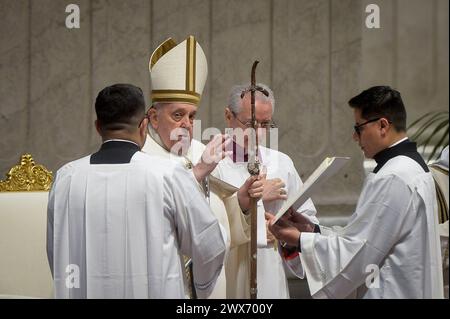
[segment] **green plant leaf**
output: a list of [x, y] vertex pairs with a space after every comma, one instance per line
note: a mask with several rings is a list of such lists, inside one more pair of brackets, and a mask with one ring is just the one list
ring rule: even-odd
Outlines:
[[448, 140], [449, 128], [447, 125], [447, 127], [443, 134], [436, 145], [435, 146], [429, 156], [427, 161], [429, 162], [434, 156], [440, 148], [444, 148], [447, 144], [448, 146]]
[[427, 113], [420, 117], [409, 126], [408, 129], [412, 128], [419, 124], [421, 122], [422, 122], [426, 121], [429, 116], [431, 120], [432, 119], [434, 118], [442, 115], [448, 118], [448, 112], [444, 111], [434, 112], [436, 111], [430, 111], [432, 112], [427, 112]]
[[416, 131], [409, 137], [417, 143], [418, 147], [422, 148], [422, 152], [423, 154], [428, 146], [432, 144], [433, 148], [427, 158], [428, 163], [433, 158], [442, 147], [448, 144], [449, 122], [449, 111], [431, 111], [423, 115], [413, 122], [408, 128], [409, 132], [413, 129]]
[[432, 114], [433, 114], [433, 112], [429, 112], [425, 114], [420, 117], [411, 124], [410, 125], [408, 128], [409, 129], [413, 127], [418, 124], [418, 123], [422, 121]]
[[439, 131], [447, 126], [448, 128], [448, 123], [446, 122], [440, 122], [434, 129], [432, 133], [428, 136], [424, 142], [424, 149], [426, 148], [432, 139]]
[[443, 117], [440, 117], [442, 116], [437, 114], [428, 119], [427, 119], [425, 123], [421, 124], [417, 130], [411, 137], [411, 139], [416, 140], [418, 143], [419, 141], [419, 140], [427, 129], [431, 126], [435, 124], [436, 122], [447, 121], [448, 123], [448, 115], [447, 118]]

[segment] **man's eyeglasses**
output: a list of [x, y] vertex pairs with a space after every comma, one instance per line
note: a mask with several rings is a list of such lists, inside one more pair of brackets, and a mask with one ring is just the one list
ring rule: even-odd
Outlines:
[[[382, 117], [378, 117], [378, 118], [371, 119], [363, 123], [358, 125], [354, 125], [354, 129], [355, 133], [359, 136], [361, 133], [361, 127], [365, 126], [367, 124], [378, 121], [378, 120], [382, 119]], [[388, 120], [388, 123], [392, 123], [392, 122]]]
[[[277, 127], [275, 122], [272, 120], [270, 121], [266, 121], [261, 123], [259, 122], [255, 123], [260, 127], [266, 129], [276, 128]], [[233, 115], [237, 121], [238, 121], [247, 128], [252, 128], [253, 126], [251, 120], [245, 121], [247, 122], [242, 122], [233, 111], [232, 113]]]

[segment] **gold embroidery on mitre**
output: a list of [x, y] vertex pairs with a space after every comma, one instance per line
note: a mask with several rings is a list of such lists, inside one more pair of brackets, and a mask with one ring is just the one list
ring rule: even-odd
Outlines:
[[168, 52], [173, 48], [177, 46], [176, 42], [171, 38], [169, 38], [160, 45], [153, 53], [150, 59], [149, 70], [151, 70], [156, 63], [162, 56]]
[[189, 91], [194, 91], [195, 93], [195, 72], [196, 64], [195, 66], [196, 58], [196, 41], [194, 37], [190, 35], [187, 39], [186, 46], [186, 90]]
[[195, 92], [183, 90], [153, 90], [151, 94], [152, 102], [180, 102], [191, 103], [195, 105], [199, 104], [201, 95]]
[[14, 192], [23, 191], [46, 191], [50, 190], [52, 184], [53, 178], [52, 172], [48, 170], [42, 165], [36, 165], [31, 155], [29, 153], [21, 156], [20, 164], [13, 167], [10, 170], [6, 175], [7, 177], [5, 181], [0, 181], [0, 192], [6, 192], [10, 191]]

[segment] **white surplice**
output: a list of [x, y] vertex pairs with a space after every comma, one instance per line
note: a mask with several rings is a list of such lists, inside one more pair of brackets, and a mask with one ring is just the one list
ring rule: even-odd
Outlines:
[[[212, 211], [227, 235], [226, 250], [225, 260], [224, 264], [229, 266], [231, 263], [233, 268], [238, 270], [246, 265], [240, 265], [240, 260], [229, 259], [228, 254], [230, 247], [238, 247], [249, 242], [246, 233], [249, 226], [239, 207], [236, 193], [232, 194], [227, 194], [216, 187], [211, 187], [208, 200]], [[193, 139], [185, 156], [178, 156], [171, 153], [161, 146], [161, 142], [155, 132], [151, 131], [152, 133], [147, 139], [142, 151], [152, 155], [158, 156], [175, 161], [187, 167], [198, 163], [206, 147], [205, 145], [198, 141]], [[227, 285], [235, 285], [234, 281], [228, 281], [225, 269], [225, 266], [220, 274], [215, 287], [209, 298], [225, 298], [230, 297], [227, 293]], [[195, 180], [193, 173], [191, 177]]]
[[[265, 218], [264, 214], [266, 210], [275, 213], [282, 205], [284, 201], [275, 201], [265, 207], [261, 199], [257, 204], [258, 233], [257, 268], [257, 298], [263, 298], [274, 299], [289, 298], [289, 290], [282, 258], [272, 245], [267, 245]], [[296, 191], [301, 187], [302, 182], [291, 159], [284, 153], [261, 146], [259, 148], [261, 164], [267, 168], [267, 179], [280, 178], [286, 185], [285, 189], [289, 195], [289, 190]], [[232, 247], [228, 258], [243, 266], [237, 270], [226, 265], [228, 279], [233, 278], [232, 297], [237, 298], [249, 298], [249, 281], [250, 271], [249, 266], [250, 250], [249, 243], [236, 248]], [[213, 174], [228, 183], [237, 187], [241, 186], [249, 176], [246, 162], [234, 162], [230, 157], [226, 157], [219, 164]], [[316, 210], [310, 198], [298, 210], [309, 217], [312, 221], [317, 223], [315, 216]], [[298, 275], [302, 276], [303, 272], [299, 256], [286, 264]], [[248, 228], [247, 234], [249, 240], [250, 233]]]
[[56, 298], [185, 298], [183, 254], [192, 257], [194, 278], [198, 296], [204, 298], [210, 295], [223, 265], [226, 235], [222, 233], [218, 222], [193, 180], [192, 173], [175, 163], [137, 151], [127, 164], [90, 165], [90, 156], [67, 164], [58, 171], [49, 197], [48, 216], [48, 256], [54, 278]]
[[321, 233], [301, 233], [301, 260], [306, 273], [311, 295], [316, 298], [443, 298], [441, 259], [437, 217], [435, 213], [436, 203], [432, 173], [426, 173], [417, 162], [406, 156], [396, 156], [387, 161], [376, 174], [371, 172], [367, 177], [355, 211], [346, 227], [342, 228], [331, 228], [321, 227]]

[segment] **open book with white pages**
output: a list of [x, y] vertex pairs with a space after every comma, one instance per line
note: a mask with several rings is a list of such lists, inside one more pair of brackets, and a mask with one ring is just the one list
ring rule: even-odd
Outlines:
[[284, 203], [280, 209], [275, 216], [275, 221], [278, 221], [279, 218], [292, 207], [294, 211], [297, 211], [300, 206], [310, 198], [314, 191], [316, 191], [321, 184], [329, 178], [336, 174], [349, 160], [349, 157], [327, 157], [317, 168], [304, 183], [296, 193], [289, 193], [288, 198]]

